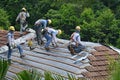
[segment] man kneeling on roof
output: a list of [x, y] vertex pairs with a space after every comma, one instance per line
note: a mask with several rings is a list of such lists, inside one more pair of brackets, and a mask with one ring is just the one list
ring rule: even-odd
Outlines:
[[57, 40], [57, 39], [56, 35], [60, 35], [62, 33], [60, 29], [56, 30], [52, 28], [48, 27], [47, 27], [42, 31], [43, 35], [47, 41], [45, 44], [45, 48], [48, 52], [49, 48], [49, 46], [52, 41], [52, 45], [55, 47], [58, 47]]
[[80, 31], [80, 26], [76, 26], [75, 31], [76, 32], [73, 32], [70, 38], [70, 42], [68, 46], [68, 48], [72, 55], [73, 54], [74, 56], [75, 53], [79, 53], [80, 52], [84, 49], [85, 49], [85, 45], [84, 47], [81, 43], [80, 34], [79, 35]]
[[11, 62], [11, 57], [12, 49], [14, 48], [18, 48], [20, 54], [20, 58], [22, 58], [26, 55], [23, 55], [23, 50], [21, 46], [19, 44], [15, 43], [14, 37], [14, 33], [15, 29], [14, 26], [10, 26], [9, 31], [7, 35], [7, 39], [8, 43], [7, 41], [8, 51], [8, 56], [7, 54], [8, 62], [12, 63]]

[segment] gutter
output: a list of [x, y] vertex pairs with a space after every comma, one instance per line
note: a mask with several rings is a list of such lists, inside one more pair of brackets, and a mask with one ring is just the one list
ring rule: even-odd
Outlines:
[[109, 47], [114, 50], [120, 54], [120, 49], [119, 49], [115, 47], [111, 46]]

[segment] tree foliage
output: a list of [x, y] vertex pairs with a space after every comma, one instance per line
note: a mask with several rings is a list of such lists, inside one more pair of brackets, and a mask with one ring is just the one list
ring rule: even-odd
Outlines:
[[6, 11], [2, 9], [0, 9], [0, 17], [1, 15], [0, 20], [0, 27], [2, 27], [4, 29], [8, 29], [8, 27], [10, 23], [8, 17], [9, 19], [9, 17]]

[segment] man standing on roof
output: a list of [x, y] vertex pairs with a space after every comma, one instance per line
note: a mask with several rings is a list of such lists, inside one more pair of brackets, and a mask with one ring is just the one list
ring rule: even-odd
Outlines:
[[80, 36], [79, 32], [80, 34], [80, 28], [81, 30], [80, 26], [76, 26], [75, 30], [77, 31], [73, 32], [70, 38], [70, 44], [68, 46], [69, 51], [70, 49], [71, 54], [79, 53], [80, 52], [84, 49], [86, 48], [81, 44], [81, 40]]
[[49, 46], [52, 41], [52, 45], [55, 47], [58, 47], [57, 40], [57, 39], [56, 35], [60, 35], [62, 32], [60, 29], [56, 30], [52, 28], [48, 27], [44, 29], [45, 31], [46, 32], [42, 31], [44, 32], [43, 35], [46, 39], [47, 41], [45, 45], [45, 49], [48, 51], [49, 50]]
[[24, 35], [23, 34], [23, 33], [28, 26], [28, 23], [26, 19], [28, 18], [26, 17], [30, 17], [30, 15], [26, 9], [26, 8], [23, 7], [21, 10], [21, 11], [18, 15], [16, 19], [17, 20], [15, 21], [20, 23], [20, 36]]
[[20, 54], [20, 58], [22, 58], [26, 55], [23, 55], [23, 50], [19, 44], [15, 43], [14, 37], [14, 33], [15, 29], [14, 26], [10, 26], [9, 31], [7, 35], [7, 42], [8, 40], [7, 44], [8, 48], [8, 53], [7, 57], [9, 62], [11, 61], [11, 57], [12, 49], [14, 48], [18, 48]]
[[36, 32], [36, 36], [38, 44], [38, 45], [43, 44], [43, 42], [41, 32], [42, 29], [45, 29], [48, 24], [51, 24], [52, 21], [50, 19], [44, 20], [46, 19], [39, 19], [35, 22], [34, 27], [34, 28]]

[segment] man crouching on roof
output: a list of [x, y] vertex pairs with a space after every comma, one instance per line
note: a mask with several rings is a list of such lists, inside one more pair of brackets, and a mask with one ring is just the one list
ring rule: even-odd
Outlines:
[[48, 52], [49, 48], [49, 46], [52, 41], [52, 45], [55, 47], [58, 47], [57, 40], [57, 39], [56, 35], [60, 35], [62, 32], [60, 29], [56, 30], [52, 28], [48, 27], [47, 27], [43, 30], [42, 34], [43, 32], [43, 35], [47, 41], [45, 44], [45, 48]]
[[80, 28], [81, 30], [80, 26], [76, 26], [75, 31], [76, 32], [73, 32], [70, 38], [70, 45], [69, 43], [68, 48], [72, 55], [73, 54], [74, 56], [75, 53], [79, 53], [80, 52], [84, 49], [85, 49], [85, 45], [84, 47], [81, 43], [80, 34], [79, 35], [80, 31]]

